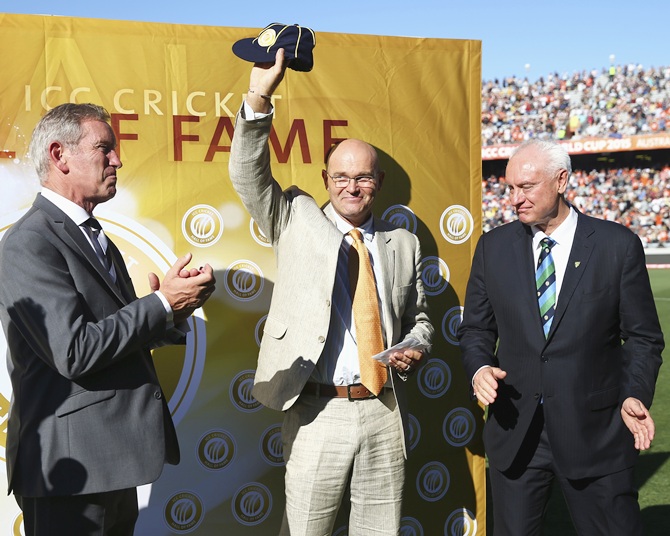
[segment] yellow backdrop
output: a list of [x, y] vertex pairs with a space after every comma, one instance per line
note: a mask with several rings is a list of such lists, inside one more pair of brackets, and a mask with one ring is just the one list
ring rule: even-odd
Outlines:
[[[123, 161], [117, 197], [95, 210], [107, 232], [121, 248], [140, 294], [148, 292], [147, 271], [164, 272], [177, 256], [192, 251], [195, 266], [208, 262], [216, 269], [217, 293], [193, 319], [187, 347], [156, 350], [155, 358], [177, 427], [182, 451], [181, 465], [167, 467], [158, 482], [140, 489], [141, 511], [137, 534], [276, 535], [283, 511], [283, 468], [280, 432], [281, 414], [261, 407], [250, 394], [260, 339], [276, 272], [272, 250], [240, 203], [229, 182], [227, 169], [234, 116], [246, 92], [250, 65], [231, 54], [231, 45], [240, 38], [254, 36], [259, 30], [0, 14], [0, 182], [0, 234], [28, 208], [40, 186], [26, 154], [32, 128], [46, 109], [67, 101], [99, 103], [111, 111]], [[375, 207], [378, 215], [418, 234], [424, 255], [424, 278], [436, 333], [434, 351], [423, 368], [410, 380], [412, 435], [402, 535], [485, 535], [484, 461], [480, 435], [483, 413], [468, 397], [455, 337], [472, 253], [481, 229], [481, 182], [480, 109], [481, 45], [480, 41], [404, 38], [318, 33], [314, 67], [310, 74], [289, 71], [274, 100], [277, 115], [271, 139], [275, 177], [286, 188], [292, 181], [324, 203], [327, 199], [320, 176], [324, 153], [333, 141], [349, 137], [363, 138], [377, 147], [388, 179]], [[21, 535], [21, 515], [12, 497], [0, 499], [0, 533]], [[6, 420], [11, 391], [5, 369], [0, 370], [0, 417]], [[346, 512], [341, 512], [334, 534], [346, 535]], [[0, 454], [4, 459], [5, 426], [0, 433]]]

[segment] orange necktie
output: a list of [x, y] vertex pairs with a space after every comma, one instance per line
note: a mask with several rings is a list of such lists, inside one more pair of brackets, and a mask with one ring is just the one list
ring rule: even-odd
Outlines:
[[353, 307], [353, 312], [361, 376], [361, 383], [373, 393], [378, 396], [387, 380], [387, 373], [386, 366], [370, 357], [384, 350], [377, 293], [374, 277], [367, 248], [363, 242], [361, 234], [357, 228], [349, 232], [354, 241], [349, 253], [349, 268]]

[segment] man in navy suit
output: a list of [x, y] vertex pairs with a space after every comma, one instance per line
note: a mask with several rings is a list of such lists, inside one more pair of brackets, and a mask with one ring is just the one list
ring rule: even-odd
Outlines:
[[631, 536], [642, 534], [639, 506], [633, 480], [633, 467], [639, 450], [648, 449], [656, 431], [649, 412], [664, 345], [640, 239], [622, 225], [582, 215], [565, 201], [564, 195], [572, 169], [567, 151], [557, 143], [532, 140], [521, 145], [509, 160], [506, 175], [510, 198], [519, 219], [482, 236], [476, 249], [466, 293], [464, 317], [458, 332], [463, 362], [475, 397], [489, 409], [483, 438], [489, 460], [495, 535], [529, 536], [541, 533], [542, 520], [554, 478], [559, 482], [578, 534]]

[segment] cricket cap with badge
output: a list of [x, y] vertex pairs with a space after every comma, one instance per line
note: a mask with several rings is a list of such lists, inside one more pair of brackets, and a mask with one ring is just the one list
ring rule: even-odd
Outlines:
[[234, 43], [232, 49], [235, 55], [244, 60], [255, 63], [274, 63], [277, 50], [283, 48], [285, 52], [285, 58], [289, 60], [288, 68], [298, 71], [307, 72], [313, 68], [313, 50], [316, 43], [315, 34], [312, 29], [295, 24], [287, 25], [280, 23], [272, 23], [264, 28], [257, 37], [241, 39]]

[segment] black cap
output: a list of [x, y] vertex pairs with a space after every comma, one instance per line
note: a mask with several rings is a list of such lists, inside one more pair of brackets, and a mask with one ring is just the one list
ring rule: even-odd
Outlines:
[[269, 62], [274, 63], [276, 53], [279, 48], [283, 48], [285, 52], [285, 58], [289, 60], [288, 67], [294, 70], [306, 72], [311, 70], [313, 66], [313, 58], [312, 51], [316, 43], [314, 31], [309, 28], [296, 25], [287, 25], [280, 23], [272, 23], [263, 29], [257, 37], [241, 39], [234, 43], [232, 49], [235, 55], [247, 61], [257, 63]]

